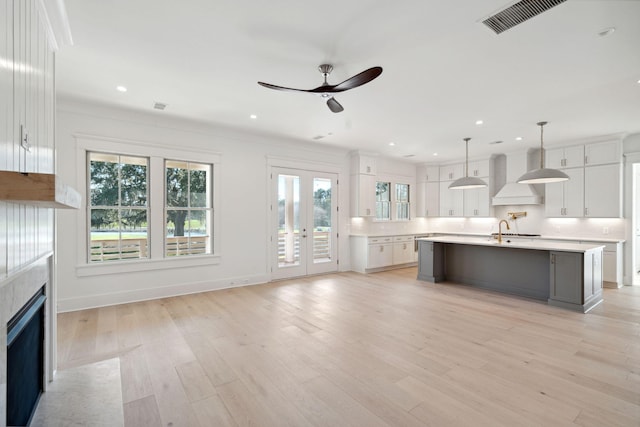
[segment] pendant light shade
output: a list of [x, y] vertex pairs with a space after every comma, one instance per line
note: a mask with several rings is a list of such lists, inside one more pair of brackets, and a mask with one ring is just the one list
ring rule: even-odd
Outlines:
[[456, 180], [450, 184], [448, 188], [454, 190], [471, 189], [478, 188], [487, 187], [487, 183], [481, 179], [476, 177], [468, 177], [468, 143], [471, 138], [464, 138], [466, 145], [465, 170], [465, 176]]
[[543, 136], [543, 126], [547, 124], [547, 122], [539, 122], [536, 124], [540, 126], [541, 135], [540, 164], [540, 168], [528, 172], [521, 176], [517, 181], [517, 183], [526, 184], [541, 184], [565, 181], [569, 179], [568, 175], [561, 171], [556, 169], [552, 169], [544, 168], [544, 159]]

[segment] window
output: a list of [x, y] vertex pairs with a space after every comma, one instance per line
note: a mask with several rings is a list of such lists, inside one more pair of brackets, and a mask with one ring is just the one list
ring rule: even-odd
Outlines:
[[167, 159], [155, 156], [148, 157], [87, 151], [88, 195], [87, 220], [89, 233], [87, 262], [95, 264], [111, 261], [126, 261], [146, 259], [173, 259], [189, 255], [214, 254], [213, 223], [213, 164]]
[[396, 193], [396, 220], [409, 220], [410, 207], [409, 198], [409, 184], [403, 184], [395, 183]]
[[89, 262], [148, 258], [148, 247], [148, 159], [143, 157], [124, 156], [92, 152], [88, 154], [90, 179], [89, 186], [90, 196], [88, 206], [90, 222], [90, 247]]
[[391, 186], [391, 182], [376, 182], [376, 213], [375, 220], [391, 220], [391, 215], [390, 217], [391, 212], [390, 208], [391, 194], [390, 190]]
[[211, 253], [211, 237], [210, 228], [212, 212], [211, 203], [211, 165], [198, 163], [167, 160], [165, 164], [166, 184], [166, 201], [165, 212], [166, 226], [165, 253], [166, 257]]

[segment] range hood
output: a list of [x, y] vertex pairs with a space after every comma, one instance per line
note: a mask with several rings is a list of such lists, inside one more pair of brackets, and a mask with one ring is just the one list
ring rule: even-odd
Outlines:
[[527, 151], [511, 153], [506, 155], [506, 183], [497, 193], [492, 200], [492, 205], [496, 206], [501, 205], [533, 205], [542, 204], [542, 197], [531, 184], [519, 184], [516, 182], [519, 177], [528, 171], [528, 162]]
[[24, 204], [49, 208], [55, 208], [78, 209], [81, 203], [81, 196], [76, 190], [69, 186], [60, 183], [56, 175], [43, 173], [23, 173], [12, 171], [0, 171], [0, 201]]

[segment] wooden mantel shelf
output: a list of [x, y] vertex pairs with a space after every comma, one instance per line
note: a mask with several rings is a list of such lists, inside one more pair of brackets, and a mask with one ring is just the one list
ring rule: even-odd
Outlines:
[[0, 171], [0, 201], [32, 205], [53, 208], [59, 208], [76, 209], [80, 207], [81, 201], [80, 193], [71, 187], [60, 183], [55, 174], [31, 173], [23, 173], [11, 171]]

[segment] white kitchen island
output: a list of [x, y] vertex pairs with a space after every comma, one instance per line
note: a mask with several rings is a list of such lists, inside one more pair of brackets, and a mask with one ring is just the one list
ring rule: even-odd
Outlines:
[[602, 283], [603, 245], [596, 245], [567, 242], [532, 241], [515, 241], [498, 243], [496, 239], [482, 237], [446, 236], [418, 238], [419, 252], [418, 279], [433, 282], [448, 281], [547, 301], [551, 305], [586, 312], [602, 301]]

